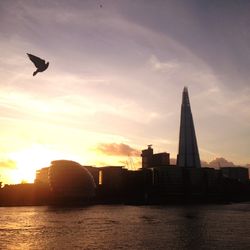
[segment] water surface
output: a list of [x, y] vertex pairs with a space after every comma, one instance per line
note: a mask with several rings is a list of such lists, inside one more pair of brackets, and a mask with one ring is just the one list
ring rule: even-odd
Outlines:
[[112, 205], [101, 205], [85, 207], [71, 208], [45, 207], [0, 207], [0, 249], [250, 249], [250, 203], [246, 204], [214, 205], [192, 206], [134, 206]]

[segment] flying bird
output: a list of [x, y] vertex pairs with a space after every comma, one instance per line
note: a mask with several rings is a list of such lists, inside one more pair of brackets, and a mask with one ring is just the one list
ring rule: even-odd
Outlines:
[[35, 76], [38, 72], [42, 72], [46, 70], [48, 68], [49, 64], [49, 62], [45, 63], [45, 60], [42, 59], [38, 57], [31, 54], [28, 54], [27, 52], [27, 54], [29, 58], [34, 64], [37, 69], [34, 73], [33, 71], [33, 76]]

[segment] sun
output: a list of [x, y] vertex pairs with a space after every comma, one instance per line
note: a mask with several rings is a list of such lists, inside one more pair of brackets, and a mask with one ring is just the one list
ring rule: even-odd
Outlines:
[[58, 159], [67, 159], [67, 155], [61, 152], [58, 152], [54, 150], [52, 150], [48, 147], [43, 145], [38, 145], [36, 144], [26, 149], [15, 152], [11, 154], [11, 158], [16, 161], [16, 169], [17, 170], [13, 171], [12, 178], [12, 182], [15, 183], [19, 183], [24, 182], [33, 183], [35, 179], [36, 174], [36, 170], [46, 167], [50, 165], [51, 161]]

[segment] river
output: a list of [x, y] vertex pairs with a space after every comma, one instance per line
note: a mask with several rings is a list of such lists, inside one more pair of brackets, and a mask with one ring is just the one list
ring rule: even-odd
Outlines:
[[187, 206], [136, 206], [114, 205], [99, 205], [83, 207], [0, 207], [0, 249], [110, 249], [211, 249], [250, 249], [250, 203], [242, 203], [242, 204]]

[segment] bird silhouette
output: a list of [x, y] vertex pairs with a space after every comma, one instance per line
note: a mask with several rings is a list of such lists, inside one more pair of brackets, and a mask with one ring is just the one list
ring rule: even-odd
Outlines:
[[38, 57], [28, 53], [27, 54], [29, 58], [34, 64], [37, 69], [34, 73], [33, 71], [33, 76], [35, 76], [38, 72], [42, 72], [46, 70], [48, 68], [49, 64], [49, 62], [45, 63], [45, 60], [42, 59]]

